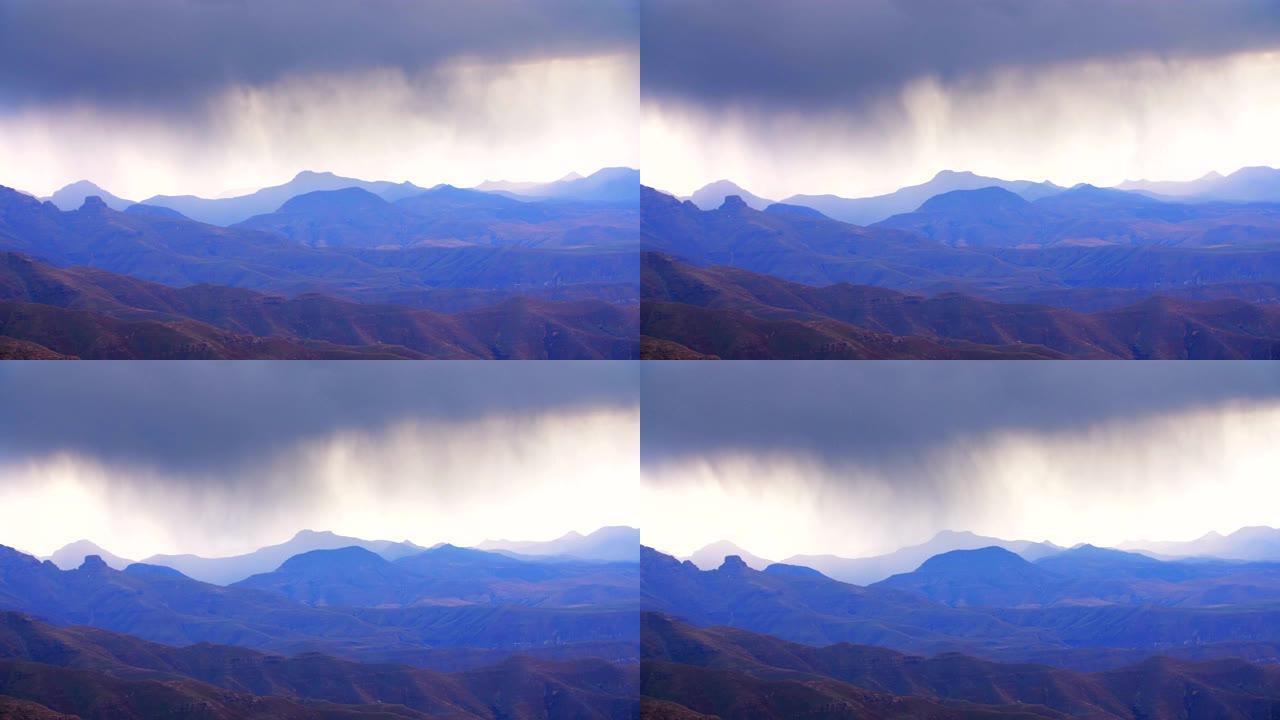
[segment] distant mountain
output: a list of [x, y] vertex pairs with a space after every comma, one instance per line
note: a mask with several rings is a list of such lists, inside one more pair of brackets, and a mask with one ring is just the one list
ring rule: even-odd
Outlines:
[[865, 585], [882, 580], [890, 576], [914, 570], [931, 558], [955, 550], [973, 549], [995, 546], [1011, 551], [1031, 562], [1060, 551], [1060, 547], [1048, 542], [1012, 541], [978, 535], [967, 531], [960, 532], [947, 530], [938, 533], [927, 542], [902, 548], [891, 553], [863, 558], [844, 558], [832, 555], [798, 555], [788, 558], [783, 562], [811, 567], [834, 579], [855, 584]]
[[952, 607], [983, 607], [1016, 608], [1122, 605], [1176, 606], [1186, 608], [1264, 603], [1280, 600], [1280, 563], [1164, 562], [1143, 555], [1084, 544], [1031, 562], [998, 547], [951, 551], [931, 558], [914, 571], [895, 575], [872, 586], [904, 590]]
[[683, 560], [691, 561], [702, 570], [712, 570], [720, 567], [727, 556], [738, 556], [747, 566], [757, 570], [762, 570], [771, 565], [772, 561], [761, 558], [742, 549], [729, 541], [723, 540], [706, 545]]
[[88, 540], [82, 539], [64, 546], [45, 559], [52, 562], [63, 570], [72, 570], [81, 566], [87, 556], [94, 555], [98, 556], [110, 567], [117, 570], [122, 570], [135, 561], [119, 557], [105, 550]]
[[1025, 560], [1016, 554], [999, 547], [949, 551], [930, 558], [914, 571], [889, 577], [873, 586], [910, 591], [952, 607], [985, 606], [1013, 607], [1042, 604], [1049, 589], [1060, 581], [1059, 576]]
[[1261, 718], [1275, 708], [1280, 694], [1280, 668], [1232, 660], [1196, 664], [1157, 656], [1134, 665], [1091, 674], [1042, 665], [996, 663], [959, 654], [908, 656], [878, 647], [848, 644], [811, 647], [731, 628], [695, 628], [666, 616], [648, 613], [642, 617], [642, 694], [646, 702], [658, 699], [695, 716], [735, 717], [737, 709], [746, 705], [757, 718], [834, 717], [833, 707], [850, 717], [881, 718], [1020, 718], [1024, 720], [1076, 717], [1106, 720], [1176, 717], [1199, 718]]
[[[313, 652], [287, 658], [224, 645], [201, 644], [174, 648], [125, 635], [80, 627], [55, 627], [16, 613], [2, 613], [0, 625], [0, 695], [16, 696], [44, 707], [88, 718], [147, 718], [162, 717], [257, 718], [407, 720], [447, 717], [463, 720], [541, 720], [547, 717], [623, 720], [635, 716], [636, 676], [624, 667], [596, 659], [559, 663], [515, 657], [493, 666], [448, 674], [404, 665], [357, 663]], [[0, 716], [40, 720], [40, 714], [5, 714], [0, 704]]]
[[1280, 562], [1280, 529], [1263, 526], [1242, 528], [1225, 536], [1215, 531], [1191, 541], [1132, 541], [1119, 544], [1119, 548], [1169, 557], [1210, 557], [1235, 560], [1274, 562]]
[[70, 184], [58, 190], [45, 200], [51, 202], [60, 209], [66, 211], [75, 210], [82, 206], [87, 198], [95, 196], [100, 198], [108, 207], [118, 211], [122, 211], [134, 204], [133, 201], [122, 199], [118, 197], [87, 180], [82, 180]]
[[613, 562], [637, 562], [640, 545], [640, 533], [638, 529], [623, 526], [601, 528], [585, 536], [574, 531], [550, 541], [487, 540], [477, 545], [477, 549], [512, 553], [531, 556], [563, 556], [589, 560]]
[[1049, 182], [1011, 181], [977, 175], [973, 173], [943, 170], [926, 183], [902, 188], [892, 193], [872, 197], [852, 199], [829, 195], [795, 195], [781, 201], [788, 204], [811, 207], [832, 218], [857, 225], [868, 225], [895, 215], [912, 211], [934, 196], [956, 190], [970, 190], [989, 187], [999, 187], [1031, 200], [1051, 195], [1064, 189]]
[[548, 183], [524, 183], [500, 181], [488, 181], [476, 186], [475, 191], [498, 192], [528, 198], [554, 199], [594, 204], [621, 205], [634, 205], [638, 200], [640, 181], [639, 171], [631, 168], [615, 167], [601, 169], [586, 177], [572, 173], [559, 180]]
[[918, 210], [890, 217], [875, 226], [917, 232], [952, 247], [1034, 248], [1059, 246], [1154, 245], [1170, 246], [1273, 245], [1280, 234], [1280, 205], [1166, 202], [1137, 192], [1082, 185], [1030, 202], [1002, 188], [951, 191], [929, 199]]
[[507, 196], [443, 185], [391, 203], [362, 188], [316, 191], [293, 197], [275, 211], [253, 217], [232, 227], [279, 233], [300, 244], [320, 248], [354, 248], [393, 249], [413, 247], [502, 246], [583, 248], [589, 246], [635, 248], [636, 209], [568, 203], [557, 200], [518, 200]]
[[638, 573], [634, 563], [604, 564], [580, 561], [556, 562], [526, 561], [490, 552], [444, 545], [391, 561], [362, 547], [315, 550], [291, 557], [272, 572], [255, 575], [236, 583], [232, 587], [270, 591], [314, 607], [411, 607], [423, 605], [506, 604], [530, 607], [572, 607], [634, 603], [638, 590]]
[[696, 191], [687, 199], [703, 210], [712, 210], [720, 207], [728, 196], [737, 196], [750, 207], [757, 210], [764, 210], [775, 202], [762, 198], [747, 191], [729, 180], [719, 180], [708, 184]]
[[1262, 166], [1243, 168], [1226, 176], [1213, 171], [1193, 181], [1150, 181], [1146, 180], [1126, 181], [1116, 186], [1118, 189], [1136, 191], [1164, 197], [1207, 201], [1211, 200], [1237, 202], [1258, 202], [1275, 203], [1280, 202], [1280, 170]]
[[372, 541], [342, 536], [326, 531], [302, 530], [283, 543], [264, 547], [251, 553], [228, 557], [206, 558], [194, 555], [154, 555], [142, 561], [147, 564], [170, 567], [193, 579], [218, 585], [228, 585], [256, 574], [273, 571], [292, 557], [315, 550], [354, 547], [363, 549], [387, 559], [395, 559], [426, 550], [410, 541], [396, 542], [382, 540]]
[[181, 196], [157, 195], [142, 201], [142, 204], [170, 208], [194, 220], [220, 226], [228, 226], [248, 219], [253, 216], [275, 211], [291, 198], [315, 191], [360, 188], [391, 202], [426, 190], [408, 182], [367, 181], [343, 177], [327, 172], [302, 171], [287, 183], [261, 189], [249, 194], [235, 197], [207, 199], [189, 195]]

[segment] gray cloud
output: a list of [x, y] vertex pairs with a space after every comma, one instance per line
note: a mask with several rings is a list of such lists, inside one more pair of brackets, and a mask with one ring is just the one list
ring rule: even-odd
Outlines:
[[212, 474], [232, 482], [239, 468], [256, 463], [291, 445], [345, 431], [375, 433], [406, 420], [447, 424], [494, 418], [517, 418], [562, 412], [634, 409], [638, 403], [638, 369], [622, 363], [410, 363], [246, 362], [170, 363], [3, 364], [0, 369], [0, 459], [18, 459], [63, 452], [107, 462], [154, 468], [178, 480]]
[[177, 111], [199, 110], [204, 100], [229, 87], [259, 87], [298, 76], [394, 68], [420, 79], [455, 61], [495, 64], [629, 52], [636, 46], [636, 0], [487, 0], [483, 2], [456, 2], [452, 0], [139, 0], [0, 0], [0, 107], [16, 108], [32, 104], [87, 102], [98, 106]]
[[646, 99], [714, 109], [734, 108], [745, 111], [856, 110], [895, 92], [914, 79], [929, 76], [955, 86], [1004, 67], [1028, 68], [1081, 60], [1115, 60], [1146, 56], [1170, 59], [1218, 56], [1244, 51], [1280, 47], [1280, 7], [1268, 0], [1070, 0], [952, 2], [948, 0], [862, 0], [855, 2], [748, 0], [645, 0], [641, 15], [642, 92]]
[[645, 464], [658, 465], [726, 452], [795, 453], [822, 462], [888, 468], [920, 462], [930, 451], [955, 442], [1010, 430], [1045, 433], [1083, 429], [1112, 420], [1137, 420], [1235, 403], [1280, 401], [1280, 371], [1271, 363], [1035, 363], [897, 362], [878, 363], [806, 362], [740, 362], [708, 365], [693, 363], [648, 363], [642, 371], [642, 452]]

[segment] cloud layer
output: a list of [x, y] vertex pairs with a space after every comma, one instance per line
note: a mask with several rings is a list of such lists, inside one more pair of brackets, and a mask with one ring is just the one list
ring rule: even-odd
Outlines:
[[1249, 524], [1280, 525], [1277, 491], [1268, 469], [1280, 461], [1280, 451], [1270, 439], [1280, 430], [1280, 376], [1266, 364], [1203, 364], [1061, 363], [1011, 366], [980, 363], [736, 363], [715, 373], [669, 364], [646, 368], [643, 384], [643, 524], [646, 542], [682, 554], [724, 537], [776, 560], [795, 554], [872, 554], [919, 542], [946, 528], [1012, 538], [1107, 544], [1137, 538], [1188, 539], [1213, 529], [1228, 532]]
[[99, 363], [79, 369], [34, 365], [0, 367], [0, 390], [7, 399], [0, 418], [0, 542], [42, 554], [84, 536], [119, 554], [138, 557], [157, 552], [236, 553], [283, 540], [304, 527], [368, 537], [473, 543], [495, 536], [550, 539], [572, 529], [585, 533], [607, 524], [636, 524], [634, 495], [638, 487], [638, 405], [636, 372], [624, 364], [407, 364], [402, 367], [316, 363], [204, 363], [151, 366]]
[[585, 174], [605, 166], [638, 164], [638, 8], [634, 0], [567, 0], [458, 3], [433, 0], [287, 0], [265, 3], [237, 0], [54, 2], [0, 1], [0, 183], [44, 195], [76, 179], [88, 178], [119, 196], [140, 200], [155, 194], [216, 195], [283, 182], [302, 170], [329, 171], [371, 179], [472, 185], [487, 179], [552, 180], [574, 170]]
[[1246, 0], [1174, 2], [1112, 0], [950, 3], [925, 0], [877, 0], [855, 3], [682, 3], [659, 0], [645, 4], [642, 19], [642, 138], [647, 183], [683, 194], [711, 180], [727, 176], [758, 194], [779, 199], [798, 193], [867, 196], [924, 181], [942, 169], [969, 170], [1008, 178], [1110, 184], [1135, 178], [1191, 179], [1212, 170], [1227, 173], [1245, 165], [1280, 164], [1280, 144], [1268, 128], [1280, 120], [1280, 11], [1271, 3]]

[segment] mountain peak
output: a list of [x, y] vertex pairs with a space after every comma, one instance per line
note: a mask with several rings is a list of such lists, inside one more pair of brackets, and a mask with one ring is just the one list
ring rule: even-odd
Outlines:
[[292, 180], [296, 181], [319, 178], [330, 178], [335, 177], [334, 173], [325, 171], [323, 172], [319, 172], [307, 170], [304, 170], [297, 173]]
[[737, 194], [726, 195], [719, 209], [730, 211], [740, 211], [747, 208], [748, 206], [741, 196]]
[[85, 556], [79, 569], [82, 571], [93, 572], [105, 571], [108, 567], [100, 555], [96, 554], [90, 554]]
[[79, 209], [82, 212], [100, 212], [106, 210], [108, 207], [100, 195], [87, 195], [84, 199]]
[[735, 554], [725, 556], [719, 570], [729, 572], [738, 572], [745, 571], [748, 567], [741, 556]]

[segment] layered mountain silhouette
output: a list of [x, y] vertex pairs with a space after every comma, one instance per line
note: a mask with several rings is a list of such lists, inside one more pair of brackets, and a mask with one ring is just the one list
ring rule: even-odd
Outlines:
[[953, 191], [927, 199], [918, 210], [865, 228], [777, 204], [758, 212], [733, 195], [711, 212], [647, 188], [642, 194], [642, 355], [649, 358], [922, 358], [1137, 358], [1270, 359], [1280, 354], [1276, 309], [1280, 294], [1280, 205], [1168, 202], [1132, 192], [1081, 186], [1031, 201], [1000, 187]]
[[1000, 547], [953, 551], [930, 558], [915, 570], [865, 587], [838, 582], [804, 566], [776, 564], [757, 572], [732, 555], [718, 568], [707, 572], [648, 548], [643, 550], [641, 587], [643, 607], [700, 626], [726, 625], [812, 646], [848, 642], [885, 647], [908, 653], [960, 652], [1000, 662], [1037, 662], [1084, 670], [1104, 670], [1134, 663], [1157, 653], [1190, 661], [1234, 657], [1273, 663], [1278, 656], [1280, 637], [1273, 628], [1280, 616], [1280, 565], [1215, 562], [1171, 563], [1125, 552], [1085, 546], [1030, 562]]
[[108, 192], [97, 185], [87, 180], [80, 180], [63, 187], [45, 199], [64, 211], [74, 210], [83, 205], [85, 200], [90, 197], [98, 197], [109, 207], [118, 211], [124, 211], [135, 204], [133, 201], [122, 199]]
[[1251, 561], [1280, 562], [1280, 530], [1268, 527], [1258, 526], [1242, 528], [1225, 536], [1215, 531], [1191, 541], [1173, 542], [1132, 541], [1120, 544], [1120, 548], [1170, 557], [1208, 557]]
[[386, 200], [393, 201], [419, 193], [426, 190], [408, 182], [397, 183], [381, 181], [367, 181], [338, 176], [328, 172], [302, 171], [286, 183], [261, 189], [245, 195], [223, 198], [207, 199], [189, 195], [177, 196], [158, 195], [142, 200], [141, 205], [168, 208], [196, 221], [225, 226], [246, 220], [253, 216], [274, 211], [291, 198], [311, 192], [357, 188], [373, 193]]
[[[86, 182], [67, 187], [48, 203], [8, 188], [0, 188], [0, 253], [21, 254], [45, 271], [50, 267], [77, 275], [5, 288], [0, 309], [0, 356], [40, 358], [632, 358], [638, 353], [636, 244], [638, 175], [625, 169], [613, 169], [572, 181], [546, 198], [519, 198], [443, 185], [428, 189], [406, 183], [366, 182], [324, 173], [302, 173], [288, 183], [241, 196], [217, 199], [156, 197], [131, 205]], [[608, 200], [629, 183], [631, 203]], [[96, 302], [86, 303], [83, 287], [58, 287], [92, 284]], [[137, 280], [169, 287], [137, 287]]]
[[944, 170], [925, 183], [906, 187], [885, 195], [853, 199], [830, 195], [794, 195], [782, 201], [787, 204], [810, 207], [831, 218], [859, 225], [868, 225], [898, 214], [912, 211], [934, 196], [953, 191], [997, 187], [1005, 189], [1027, 199], [1032, 200], [1059, 192], [1062, 188], [1049, 182], [1009, 181], [979, 175], [965, 171], [960, 172]]
[[190, 578], [218, 585], [228, 585], [251, 576], [275, 570], [292, 557], [312, 551], [354, 547], [368, 550], [388, 560], [395, 560], [427, 550], [409, 541], [396, 542], [383, 540], [369, 541], [324, 531], [301, 530], [286, 542], [261, 548], [251, 553], [228, 557], [206, 558], [194, 555], [152, 555], [141, 562], [148, 564], [170, 567]]
[[748, 567], [758, 570], [762, 570], [774, 563], [743, 550], [731, 542], [723, 540], [706, 545], [685, 558], [701, 569], [706, 570], [714, 569], [722, 565], [726, 557], [735, 556], [742, 560]]
[[1147, 193], [1159, 197], [1236, 202], [1280, 202], [1280, 171], [1269, 167], [1247, 167], [1225, 176], [1213, 171], [1193, 181], [1149, 181], [1145, 180], [1127, 181], [1118, 185], [1118, 189]]
[[640, 543], [640, 529], [623, 526], [612, 526], [598, 529], [587, 535], [572, 531], [554, 540], [541, 541], [488, 540], [477, 545], [477, 549], [514, 554], [519, 557], [530, 558], [572, 558], [610, 562], [638, 562], [638, 550]]
[[634, 206], [638, 199], [638, 190], [640, 179], [639, 171], [631, 168], [616, 167], [602, 169], [585, 177], [572, 173], [556, 181], [549, 183], [490, 181], [477, 186], [476, 190], [501, 193], [516, 197], [531, 199], [549, 199], [564, 200], [597, 205]]
[[796, 555], [785, 559], [785, 563], [810, 567], [831, 578], [858, 585], [866, 585], [900, 573], [910, 572], [932, 557], [954, 550], [999, 547], [1009, 550], [1032, 562], [1064, 549], [1051, 543], [1016, 540], [1012, 541], [984, 536], [965, 531], [941, 531], [925, 543], [905, 547], [890, 553], [862, 558], [846, 558], [833, 555]]
[[[425, 551], [429, 556], [412, 563], [414, 554], [392, 562], [359, 547], [312, 551], [289, 559], [276, 570], [226, 587], [196, 581], [167, 566], [136, 563], [119, 572], [91, 554], [78, 569], [68, 571], [0, 546], [0, 610], [20, 611], [59, 625], [87, 625], [171, 645], [212, 642], [288, 654], [317, 651], [357, 661], [394, 662], [457, 670], [495, 662], [516, 653], [547, 659], [604, 658], [614, 662], [634, 658], [636, 566], [583, 563], [526, 563], [477, 551], [459, 557], [448, 548]], [[433, 557], [433, 552], [446, 554], [447, 562]]]
[[757, 210], [764, 210], [775, 203], [770, 200], [764, 199], [745, 190], [729, 180], [718, 180], [704, 186], [689, 196], [688, 200], [701, 209], [710, 210], [720, 207], [728, 197], [735, 196], [742, 200], [747, 206]]
[[89, 555], [98, 556], [107, 566], [117, 570], [123, 570], [134, 561], [119, 557], [105, 550], [88, 540], [82, 539], [64, 546], [45, 559], [50, 561], [62, 570], [70, 570], [80, 567]]

